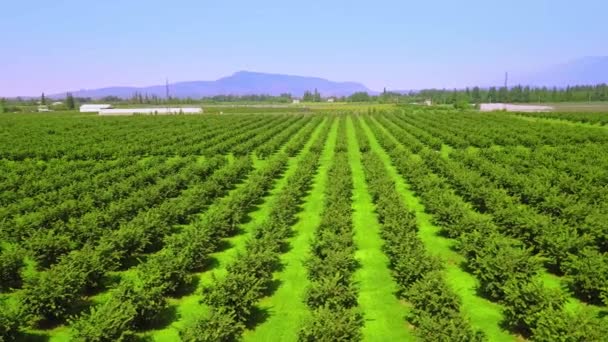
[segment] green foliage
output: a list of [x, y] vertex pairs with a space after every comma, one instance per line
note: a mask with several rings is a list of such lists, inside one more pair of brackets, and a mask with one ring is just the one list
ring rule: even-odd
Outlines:
[[67, 235], [62, 234], [58, 234], [58, 232], [52, 229], [40, 230], [30, 237], [28, 239], [26, 243], [26, 247], [34, 256], [41, 267], [48, 267], [58, 261], [59, 257], [70, 251], [72, 243], [73, 243]]
[[22, 250], [15, 246], [11, 246], [0, 251], [0, 292], [6, 291], [12, 288], [16, 288], [21, 286], [22, 281], [20, 272], [24, 265], [23, 261], [24, 255]]
[[[130, 340], [136, 331], [156, 326], [168, 307], [167, 298], [192, 285], [193, 273], [204, 270], [224, 239], [239, 233], [250, 212], [282, 176], [291, 156], [297, 160], [265, 221], [253, 229], [243, 251], [227, 266], [227, 275], [204, 289], [204, 301], [211, 307], [210, 316], [198, 317], [180, 333], [184, 340], [238, 340], [255, 315], [260, 299], [273, 293], [274, 279], [305, 195], [318, 166], [334, 116], [242, 115], [214, 117], [95, 118], [53, 113], [51, 121], [35, 115], [3, 115], [0, 130], [0, 234], [3, 242], [0, 254], [0, 286], [5, 296], [22, 305], [23, 313], [0, 312], [0, 337], [19, 340], [18, 333], [45, 319], [51, 324], [63, 323], [84, 305], [92, 309], [70, 322], [73, 339], [87, 341]], [[374, 153], [359, 120], [364, 120], [443, 234], [454, 240], [467, 270], [479, 279], [479, 293], [504, 307], [505, 326], [531, 340], [552, 341], [600, 340], [607, 335], [601, 319], [590, 312], [564, 309], [567, 292], [542, 286], [538, 276], [547, 267], [568, 285], [576, 297], [598, 306], [608, 302], [608, 230], [605, 224], [606, 134], [600, 129], [574, 125], [542, 124], [542, 117], [600, 123], [604, 119], [575, 114], [542, 114], [536, 123], [498, 114], [481, 114], [451, 109], [405, 108], [389, 113], [375, 110], [354, 120], [367, 183], [381, 227], [383, 247], [398, 287], [395, 295], [411, 303], [410, 323], [420, 339], [446, 341], [476, 341], [485, 338], [474, 330], [442, 275], [442, 262], [428, 253], [420, 239], [415, 214], [403, 204], [383, 161]], [[311, 284], [303, 298], [313, 314], [300, 333], [301, 340], [359, 340], [363, 314], [357, 311], [357, 286], [352, 276], [357, 267], [352, 228], [352, 182], [343, 114], [339, 114], [338, 138], [331, 167], [323, 176], [328, 177], [322, 220], [310, 245], [310, 258], [304, 261]], [[88, 297], [104, 289], [113, 270], [132, 269], [103, 296], [103, 303], [89, 306]], [[526, 90], [493, 89], [494, 96], [510, 99], [525, 98]], [[464, 95], [483, 100], [484, 90], [475, 88]], [[389, 103], [400, 95], [384, 92], [381, 100]], [[252, 153], [261, 159], [253, 173]], [[458, 97], [450, 93], [448, 101], [457, 102]], [[140, 95], [136, 101], [155, 101]], [[314, 131], [318, 139], [307, 144]], [[311, 150], [298, 155], [305, 145]]]
[[237, 320], [234, 313], [222, 311], [212, 310], [210, 317], [201, 320], [197, 320], [194, 324], [189, 325], [184, 329], [180, 331], [180, 337], [183, 342], [228, 342], [237, 341], [239, 337], [245, 329], [245, 325]]
[[360, 329], [364, 322], [362, 314], [355, 309], [321, 307], [312, 311], [312, 317], [305, 322], [298, 336], [298, 341], [317, 341], [322, 342], [345, 341], [360, 341], [362, 337]]
[[66, 95], [65, 104], [67, 109], [70, 110], [74, 110], [76, 105], [75, 102], [73, 95], [71, 93], [67, 93]]
[[530, 335], [537, 325], [537, 322], [543, 317], [553, 312], [557, 312], [561, 311], [566, 300], [563, 293], [559, 290], [551, 290], [544, 287], [541, 282], [536, 280], [526, 283], [513, 281], [509, 281], [504, 287], [505, 296], [504, 297], [505, 308], [504, 312], [505, 316], [505, 322], [509, 325], [511, 329], [522, 332], [526, 335]]
[[57, 267], [54, 267], [46, 271], [38, 273], [35, 277], [26, 280], [23, 289], [23, 303], [25, 312], [33, 316], [34, 320], [46, 319], [47, 320], [59, 320], [64, 319], [70, 314], [73, 307], [81, 301], [81, 292], [86, 284], [86, 274], [81, 269], [73, 268], [68, 264]]
[[[6, 305], [2, 305], [2, 310], [0, 310], [0, 342], [19, 341], [20, 334], [19, 329], [20, 324], [23, 318], [19, 312], [13, 308], [11, 308]], [[2, 301], [0, 304], [4, 304]]]
[[324, 307], [330, 309], [335, 309], [344, 307], [348, 308], [357, 306], [357, 290], [352, 283], [345, 281], [343, 277], [339, 274], [337, 274], [333, 277], [322, 277], [320, 280], [312, 282], [306, 294], [306, 298], [305, 300], [309, 307], [314, 308]]
[[465, 98], [461, 98], [454, 103], [454, 108], [457, 109], [466, 110], [470, 110], [471, 108], [469, 100]]
[[544, 341], [548, 342], [557, 341], [574, 341], [578, 342], [595, 341], [603, 341], [608, 335], [608, 328], [603, 319], [595, 317], [587, 310], [581, 310], [573, 314], [562, 310], [547, 309], [544, 313], [537, 321], [535, 326], [532, 330], [532, 334], [534, 341]]
[[131, 341], [135, 340], [135, 333], [131, 328], [132, 319], [136, 314], [136, 308], [129, 302], [121, 302], [114, 300], [110, 300], [99, 306], [91, 309], [91, 311], [82, 318], [73, 322], [71, 326], [72, 328], [72, 337], [74, 341], [88, 341], [92, 342], [113, 341]]
[[567, 275], [568, 283], [576, 295], [590, 302], [597, 304], [601, 304], [603, 295], [604, 297], [608, 291], [608, 253], [599, 253], [596, 249], [590, 248], [585, 248], [576, 255], [572, 253], [563, 265], [563, 272]]
[[251, 315], [253, 306], [261, 297], [260, 295], [263, 291], [263, 285], [260, 280], [256, 278], [254, 274], [234, 273], [229, 273], [226, 277], [211, 287], [203, 290], [203, 301], [210, 306], [217, 308], [229, 308], [229, 312], [233, 312], [237, 321], [243, 322]]
[[460, 312], [460, 299], [451, 290], [446, 284], [442, 276], [438, 271], [426, 273], [423, 278], [416, 281], [408, 290], [406, 296], [414, 307], [408, 320], [417, 327], [417, 334], [425, 340], [440, 341], [486, 341], [482, 332], [472, 330], [469, 322]]
[[372, 98], [370, 96], [367, 92], [356, 92], [348, 97], [347, 100], [350, 102], [367, 102], [371, 101]]

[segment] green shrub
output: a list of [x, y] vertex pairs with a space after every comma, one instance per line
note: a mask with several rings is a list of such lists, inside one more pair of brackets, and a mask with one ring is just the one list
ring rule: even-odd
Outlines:
[[136, 314], [135, 308], [131, 303], [127, 302], [118, 301], [113, 298], [99, 306], [92, 308], [90, 312], [78, 320], [72, 322], [72, 338], [74, 341], [91, 342], [116, 341], [129, 341], [134, 340], [135, 335], [131, 328], [132, 321]]
[[241, 322], [237, 321], [233, 312], [218, 310], [213, 310], [210, 317], [197, 321], [189, 325], [184, 329], [180, 331], [180, 337], [183, 342], [229, 342], [236, 341], [245, 329], [245, 325]]
[[22, 281], [20, 272], [24, 265], [23, 258], [23, 253], [19, 248], [11, 247], [2, 250], [0, 253], [0, 292], [8, 290], [11, 288], [16, 288], [21, 286]]
[[304, 324], [298, 335], [298, 340], [304, 342], [329, 342], [340, 341], [344, 342], [351, 341], [358, 341], [362, 340], [362, 336], [360, 330], [364, 323], [363, 316], [355, 309], [346, 309], [342, 308], [332, 309], [326, 307], [322, 307], [313, 311], [312, 316]]

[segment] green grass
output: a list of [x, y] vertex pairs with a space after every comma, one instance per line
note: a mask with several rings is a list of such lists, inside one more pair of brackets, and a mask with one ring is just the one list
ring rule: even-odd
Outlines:
[[[169, 299], [171, 310], [174, 310], [177, 318], [167, 328], [147, 332], [145, 336], [150, 336], [155, 341], [174, 341], [179, 340], [179, 330], [196, 318], [208, 312], [209, 307], [199, 301], [202, 299], [201, 292], [203, 287], [211, 285], [217, 279], [223, 278], [227, 273], [226, 267], [237, 258], [239, 253], [243, 252], [247, 242], [253, 229], [263, 223], [269, 215], [276, 196], [286, 184], [288, 179], [295, 171], [300, 156], [289, 159], [286, 170], [282, 176], [275, 184], [273, 188], [262, 200], [261, 204], [257, 206], [256, 210], [250, 213], [248, 222], [240, 226], [242, 233], [232, 237], [225, 239], [229, 247], [221, 251], [212, 254], [211, 256], [216, 262], [215, 267], [211, 271], [199, 273], [194, 276], [198, 278], [198, 287], [193, 293], [182, 297]], [[323, 125], [318, 125], [303, 149], [307, 150], [319, 134]], [[258, 168], [267, 161], [254, 158], [255, 163]]]
[[398, 288], [389, 268], [389, 260], [382, 250], [383, 241], [380, 235], [380, 227], [371, 196], [368, 191], [359, 150], [351, 117], [349, 117], [347, 131], [349, 142], [349, 160], [353, 176], [354, 187], [353, 196], [353, 205], [354, 241], [357, 248], [355, 257], [361, 267], [354, 273], [354, 279], [358, 286], [359, 298], [358, 296], [359, 306], [363, 313], [365, 322], [362, 332], [365, 341], [395, 341], [414, 340], [415, 338], [405, 318], [408, 313], [408, 309], [405, 304], [399, 301], [395, 294]]
[[446, 267], [445, 274], [445, 280], [452, 289], [462, 299], [462, 312], [470, 318], [473, 327], [484, 332], [490, 341], [512, 341], [517, 339], [499, 326], [503, 318], [500, 305], [478, 296], [475, 291], [479, 283], [474, 276], [461, 269], [460, 265], [465, 259], [452, 249], [454, 240], [439, 236], [440, 229], [432, 223], [432, 217], [424, 211], [424, 207], [404, 179], [399, 175], [397, 170], [392, 164], [389, 156], [381, 147], [364, 121], [362, 126], [369, 136], [371, 149], [377, 152], [384, 161], [390, 175], [396, 183], [398, 191], [401, 195], [406, 206], [415, 212], [419, 230], [419, 237], [431, 254], [439, 257], [443, 260]]
[[284, 266], [283, 270], [277, 273], [274, 278], [281, 283], [273, 295], [262, 300], [258, 307], [269, 314], [268, 319], [251, 331], [246, 331], [244, 335], [244, 341], [295, 341], [301, 324], [309, 313], [309, 309], [303, 301], [305, 292], [308, 285], [307, 271], [303, 263], [309, 256], [309, 244], [314, 235], [316, 229], [319, 224], [324, 204], [324, 193], [326, 181], [326, 172], [330, 165], [337, 134], [337, 125], [334, 121], [322, 154], [318, 171], [313, 180], [311, 190], [304, 200], [303, 209], [298, 216], [298, 222], [293, 226], [294, 236], [289, 239], [290, 250], [281, 256], [281, 261]]

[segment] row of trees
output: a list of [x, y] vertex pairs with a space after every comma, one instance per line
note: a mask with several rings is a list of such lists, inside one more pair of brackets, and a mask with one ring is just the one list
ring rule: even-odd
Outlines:
[[331, 165], [327, 173], [324, 208], [319, 226], [311, 243], [311, 256], [306, 262], [310, 284], [306, 291], [305, 301], [312, 313], [300, 329], [298, 337], [299, 341], [354, 341], [362, 339], [360, 329], [363, 324], [363, 315], [358, 311], [357, 289], [352, 277], [357, 265], [354, 255], [355, 249], [353, 240], [352, 201], [353, 181], [349, 161], [345, 118], [341, 117], [338, 123], [338, 133]]
[[[23, 302], [25, 311], [37, 320], [62, 320], [72, 313], [84, 295], [91, 290], [97, 288], [101, 279], [110, 271], [119, 269], [128, 259], [147, 251], [156, 250], [162, 245], [163, 237], [171, 233], [173, 224], [183, 223], [185, 219], [229, 189], [230, 185], [237, 181], [251, 169], [251, 162], [244, 159], [236, 163], [226, 166], [210, 175], [195, 175], [196, 179], [188, 184], [188, 190], [184, 185], [180, 190], [172, 192], [156, 205], [140, 212], [131, 220], [120, 221], [118, 228], [104, 231], [102, 235], [88, 243], [80, 249], [71, 252], [63, 257], [46, 271], [37, 273], [34, 277], [25, 282], [23, 292]], [[184, 176], [191, 174], [187, 168]]]
[[274, 152], [274, 150], [281, 145], [276, 142], [285, 142], [290, 137], [285, 135], [286, 131], [294, 133], [302, 128], [308, 119], [308, 118], [301, 116], [295, 116], [287, 115], [284, 122], [273, 127], [260, 132], [249, 139], [231, 149], [232, 152], [237, 155], [246, 155], [252, 152], [263, 158]]
[[381, 143], [387, 150], [400, 173], [409, 179], [413, 188], [421, 199], [427, 211], [433, 215], [435, 223], [442, 227], [445, 234], [458, 240], [459, 251], [467, 260], [466, 268], [480, 280], [479, 292], [488, 298], [502, 304], [505, 317], [505, 324], [514, 331], [536, 339], [545, 341], [559, 339], [586, 340], [600, 340], [607, 333], [601, 319], [594, 316], [590, 311], [584, 310], [575, 313], [565, 310], [566, 296], [561, 289], [551, 289], [544, 286], [540, 277], [541, 259], [534, 256], [531, 250], [524, 247], [518, 240], [505, 236], [499, 227], [494, 224], [491, 216], [473, 211], [463, 199], [455, 193], [443, 177], [437, 176], [424, 158], [414, 157], [406, 147], [409, 136], [391, 126], [386, 129], [399, 141], [403, 140], [404, 144], [395, 144], [383, 129], [375, 128], [375, 133]]
[[[540, 215], [532, 213], [524, 215], [522, 209], [517, 222], [532, 222], [527, 242], [549, 258], [551, 269], [558, 274], [565, 274], [574, 293], [580, 298], [591, 303], [600, 304], [603, 296], [608, 295], [608, 230], [605, 224], [606, 220], [602, 204], [595, 205], [595, 199], [584, 199], [569, 201], [573, 196], [562, 193], [559, 189], [555, 190], [539, 187], [535, 182], [547, 183], [528, 174], [524, 177], [515, 177], [516, 173], [504, 174], [510, 170], [506, 165], [479, 161], [483, 157], [467, 155], [465, 162], [469, 165], [484, 167], [484, 179], [491, 179], [493, 187], [500, 184], [508, 189], [521, 198], [529, 198], [517, 190], [530, 184], [530, 189], [541, 191], [544, 195], [542, 200], [536, 203], [528, 201], [529, 206], [521, 208], [534, 208], [541, 211]], [[498, 216], [502, 217], [501, 212], [508, 212], [508, 206], [502, 201], [496, 201], [496, 205], [500, 207]], [[587, 206], [583, 205], [589, 200], [593, 201]], [[513, 184], [513, 180], [518, 181], [519, 185]], [[479, 186], [478, 182], [470, 186]], [[490, 210], [497, 210], [490, 205]], [[507, 220], [498, 218], [503, 222]]]
[[[36, 198], [26, 198], [18, 205], [7, 207], [5, 221], [2, 225], [8, 238], [14, 241], [25, 240], [25, 245], [36, 246], [35, 240], [38, 234], [46, 234], [53, 231], [58, 235], [66, 234], [73, 243], [85, 243], [88, 237], [94, 237], [97, 231], [115, 228], [120, 219], [130, 219], [140, 210], [146, 208], [156, 201], [171, 193], [171, 189], [176, 189], [188, 179], [185, 174], [178, 176], [182, 172], [194, 171], [192, 164], [188, 170], [183, 170], [189, 161], [193, 162], [195, 158], [182, 158], [177, 162], [169, 163], [160, 158], [154, 158], [148, 163], [136, 164], [122, 169], [115, 169], [102, 174], [87, 181], [78, 182], [62, 188], [57, 191], [47, 193]], [[88, 226], [88, 233], [81, 227]], [[113, 181], [112, 185], [106, 182]]]
[[285, 185], [277, 195], [267, 220], [253, 230], [243, 253], [238, 255], [232, 263], [227, 266], [228, 275], [203, 289], [203, 302], [212, 307], [212, 314], [198, 319], [181, 332], [181, 336], [184, 341], [226, 341], [237, 340], [245, 328], [246, 323], [251, 323], [257, 302], [271, 290], [273, 279], [273, 273], [279, 267], [280, 261], [279, 257], [285, 250], [286, 239], [291, 235], [291, 227], [296, 221], [302, 199], [306, 194], [318, 167], [321, 152], [331, 125], [327, 125], [311, 147], [310, 151], [303, 155], [297, 164], [294, 172], [287, 180]]
[[[231, 115], [222, 117], [216, 116], [170, 116], [156, 117], [152, 120], [143, 120], [138, 117], [127, 118], [128, 126], [124, 118], [107, 118], [99, 119], [62, 116], [42, 122], [35, 116], [20, 117], [16, 116], [7, 118], [0, 130], [0, 144], [5, 147], [0, 152], [0, 158], [18, 161], [22, 161], [29, 158], [36, 158], [46, 160], [58, 158], [73, 160], [82, 160], [86, 159], [105, 160], [128, 156], [164, 155], [168, 156], [211, 155], [228, 152], [244, 139], [249, 140], [257, 134], [266, 133], [269, 127], [273, 127], [280, 121], [294, 119], [298, 115]], [[30, 138], [33, 133], [37, 138], [34, 144]]]
[[[237, 234], [238, 226], [246, 219], [249, 208], [264, 195], [283, 171], [288, 157], [284, 154], [278, 154], [267, 162], [265, 166], [252, 174], [243, 186], [231, 193], [230, 196], [210, 206], [204, 215], [179, 233], [165, 238], [164, 247], [156, 253], [149, 256], [145, 262], [136, 267], [134, 277], [121, 282], [117, 288], [111, 291], [110, 298], [100, 306], [95, 307], [88, 313], [73, 322], [74, 335], [77, 340], [90, 341], [127, 338], [138, 328], [147, 327], [157, 322], [167, 305], [165, 297], [183, 289], [192, 281], [192, 272], [206, 267], [210, 253], [217, 251], [221, 246], [222, 239]], [[211, 335], [215, 332], [235, 331], [239, 325], [222, 326], [206, 332]], [[212, 185], [228, 187], [236, 181], [210, 180]], [[210, 202], [194, 203], [190, 202], [191, 210], [200, 211], [202, 205]], [[219, 313], [214, 314], [220, 325], [226, 322], [226, 316]], [[267, 259], [252, 258], [243, 270], [256, 263]], [[261, 254], [269, 240], [265, 239], [258, 245], [258, 250]], [[291, 142], [286, 145], [303, 146], [298, 138]], [[312, 132], [301, 130], [297, 136], [305, 135], [309, 137]], [[144, 251], [149, 250], [147, 246], [141, 246], [134, 251]], [[247, 165], [252, 166], [249, 158], [239, 159], [247, 162]], [[226, 192], [215, 191], [215, 198]], [[127, 246], [132, 246], [128, 239], [124, 239]], [[203, 335], [197, 335], [196, 339], [201, 339]], [[186, 331], [184, 338], [189, 339]], [[238, 159], [234, 165], [240, 164]]]
[[[608, 276], [599, 273], [608, 268], [608, 258], [605, 247], [608, 237], [602, 214], [604, 205], [596, 205], [596, 199], [587, 197], [576, 200], [572, 199], [576, 192], [584, 192], [587, 187], [598, 188], [588, 180], [581, 180], [580, 185], [572, 184], [573, 180], [559, 172], [554, 180], [545, 172], [540, 174], [551, 179], [531, 177], [531, 170], [522, 170], [525, 176], [517, 177], [517, 172], [509, 171], [500, 163], [486, 161], [485, 157], [479, 156], [475, 153], [467, 153], [467, 166], [484, 164], [486, 174], [481, 174], [457, 161], [442, 158], [435, 152], [425, 149], [418, 152], [433, 171], [445, 177], [458, 193], [479, 211], [491, 214], [494, 220], [504, 233], [513, 236], [531, 248], [547, 257], [546, 266], [559, 275], [566, 274], [568, 282], [576, 295], [583, 300], [598, 304], [608, 291]], [[568, 169], [561, 171], [572, 173], [579, 169], [589, 167], [572, 160], [569, 165], [551, 166]], [[537, 202], [522, 206], [520, 197], [529, 198], [532, 190], [537, 194]], [[517, 165], [533, 165], [533, 159], [518, 160]], [[516, 179], [523, 183], [514, 188], [513, 183]], [[584, 202], [591, 202], [586, 210], [582, 207]], [[496, 180], [496, 171], [502, 176]], [[558, 161], [564, 159], [557, 154]], [[463, 154], [456, 151], [456, 156]]]
[[443, 110], [420, 108], [414, 110], [404, 110], [389, 116], [397, 122], [405, 122], [406, 126], [418, 128], [413, 130], [407, 129], [411, 134], [419, 136], [423, 132], [456, 148], [479, 147], [490, 147], [494, 145], [511, 146], [521, 145], [531, 148], [537, 148], [544, 145], [559, 146], [594, 143], [608, 143], [608, 136], [601, 130], [584, 128], [571, 125], [550, 125], [539, 123], [532, 124], [524, 120], [515, 120], [500, 113], [485, 113], [482, 121], [477, 113], [465, 112], [457, 112], [453, 110]]
[[604, 224], [608, 219], [608, 190], [604, 186], [608, 178], [608, 158], [602, 157], [603, 145], [589, 144], [583, 146], [569, 147], [544, 147], [534, 150], [524, 150], [516, 148], [490, 149], [483, 149], [475, 151], [454, 151], [453, 156], [468, 167], [481, 173], [495, 184], [506, 189], [512, 194], [518, 196], [523, 203], [534, 208], [543, 214], [563, 220], [565, 224], [577, 227], [580, 235], [586, 235], [592, 238], [593, 244], [603, 252], [608, 252], [608, 227]]
[[368, 139], [357, 120], [357, 134], [365, 175], [381, 226], [381, 235], [385, 241], [384, 250], [389, 259], [393, 275], [399, 287], [398, 295], [414, 305], [408, 320], [417, 328], [416, 332], [423, 340], [442, 341], [480, 341], [485, 340], [483, 333], [474, 330], [461, 311], [460, 299], [449, 287], [444, 279], [441, 261], [437, 258], [430, 256], [417, 236], [417, 224], [415, 214], [404, 206], [402, 199], [387, 171], [385, 164], [375, 152], [370, 151]]
[[[73, 321], [73, 337], [79, 341], [119, 340], [133, 333], [135, 329], [146, 327], [157, 322], [167, 305], [165, 297], [192, 282], [192, 271], [206, 267], [209, 255], [220, 248], [222, 238], [236, 234], [239, 225], [247, 216], [248, 208], [262, 197], [281, 173], [286, 165], [287, 159], [286, 155], [279, 155], [266, 165], [251, 175], [243, 186], [234, 191], [226, 198], [210, 206], [204, 215], [177, 233], [167, 236], [161, 250], [149, 256], [146, 261], [135, 268], [133, 277], [123, 280], [115, 289], [111, 290], [108, 299], [98, 306], [92, 308], [90, 312]], [[217, 195], [226, 194], [227, 189]]]

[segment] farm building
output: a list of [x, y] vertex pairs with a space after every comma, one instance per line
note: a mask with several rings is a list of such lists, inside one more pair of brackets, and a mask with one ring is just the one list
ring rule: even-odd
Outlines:
[[96, 113], [103, 109], [108, 109], [112, 108], [112, 105], [106, 104], [85, 104], [80, 106], [80, 112], [87, 113]]
[[162, 115], [185, 114], [199, 114], [203, 113], [203, 109], [194, 107], [190, 108], [182, 108], [178, 107], [168, 108], [131, 108], [109, 109], [103, 109], [99, 110], [99, 115], [105, 115], [109, 116], [114, 115], [132, 115], [136, 114], [155, 115]]
[[502, 110], [512, 112], [539, 112], [550, 111], [554, 108], [549, 106], [535, 105], [519, 105], [499, 103], [481, 103], [480, 106], [480, 111], [484, 112], [495, 111], [500, 111]]

